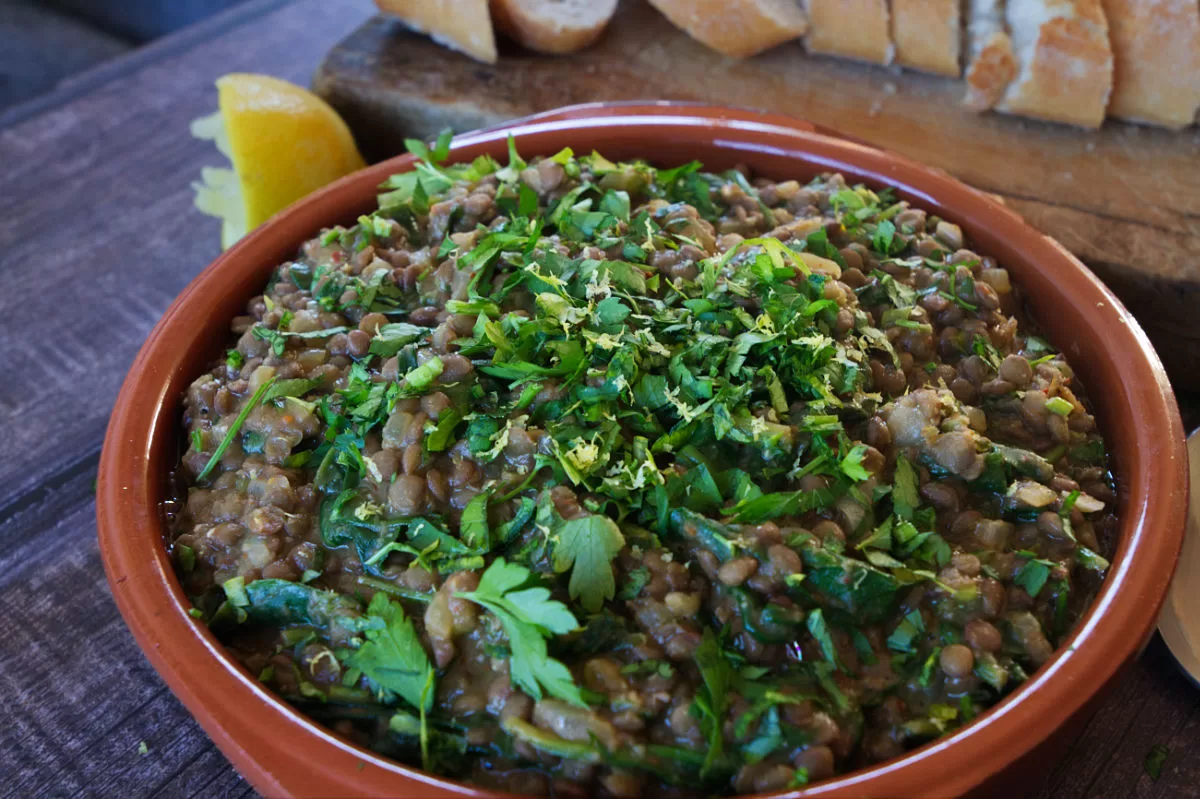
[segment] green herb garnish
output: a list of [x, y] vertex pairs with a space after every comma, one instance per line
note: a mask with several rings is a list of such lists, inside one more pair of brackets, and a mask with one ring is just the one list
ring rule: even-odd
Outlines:
[[540, 699], [544, 690], [553, 696], [582, 707], [586, 705], [567, 668], [559, 661], [548, 656], [545, 638], [555, 635], [562, 635], [578, 628], [579, 624], [566, 606], [559, 601], [550, 599], [550, 592], [542, 586], [522, 587], [532, 582], [533, 576], [528, 569], [500, 558], [493, 562], [483, 574], [476, 591], [458, 594], [491, 612], [501, 623], [511, 647], [510, 671], [513, 681], [532, 697]]
[[590, 515], [563, 522], [554, 532], [555, 540], [553, 561], [555, 570], [559, 572], [572, 571], [568, 589], [572, 599], [578, 598], [585, 609], [592, 613], [598, 611], [606, 600], [612, 599], [615, 593], [615, 582], [610, 562], [623, 548], [625, 540], [616, 524], [609, 518], [599, 515]]
[[196, 478], [197, 483], [205, 480], [219, 462], [252, 411], [257, 407], [274, 384], [276, 379], [274, 376], [259, 385], [255, 392], [245, 404], [233, 421], [222, 440], [204, 467]]
[[1157, 781], [1161, 775], [1162, 768], [1170, 754], [1170, 749], [1162, 745], [1155, 745], [1148, 753], [1144, 761], [1144, 771], [1153, 781]]

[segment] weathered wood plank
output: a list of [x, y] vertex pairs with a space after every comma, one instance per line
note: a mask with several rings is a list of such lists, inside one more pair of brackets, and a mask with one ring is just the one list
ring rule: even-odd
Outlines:
[[1167, 277], [1169, 252], [1200, 266], [1200, 231], [1194, 236], [1121, 219], [1107, 218], [1084, 211], [1031, 199], [1004, 197], [1005, 202], [1039, 230], [1053, 231], [1060, 242], [1083, 260], [1122, 300], [1150, 337], [1176, 385], [1200, 391], [1200, 332], [1194, 322], [1200, 305], [1200, 280], [1175, 280]]
[[[1193, 234], [1200, 232], [1200, 166], [1194, 160], [1200, 149], [1200, 131], [1175, 133], [1113, 122], [1094, 132], [998, 115], [973, 115], [957, 105], [963, 86], [957, 81], [872, 67], [838, 59], [807, 57], [798, 43], [786, 44], [754, 58], [736, 62], [712, 53], [680, 32], [642, 1], [623, 2], [606, 35], [593, 47], [563, 59], [506, 48], [497, 65], [482, 65], [408, 32], [395, 21], [376, 16], [330, 53], [314, 78], [317, 90], [352, 105], [355, 91], [369, 92], [376, 103], [408, 100], [422, 108], [467, 109], [503, 119], [572, 103], [602, 100], [671, 99], [715, 101], [790, 113], [941, 167], [973, 185], [1010, 196], [1026, 197]], [[379, 108], [380, 132], [393, 134], [385, 108]]]
[[9, 126], [0, 131], [0, 242], [0, 311], [7, 344], [11, 331], [24, 346], [10, 348], [11, 372], [0, 388], [0, 535], [0, 687], [11, 722], [0, 726], [0, 772], [5, 775], [3, 793], [15, 796], [163, 795], [244, 796], [249, 790], [142, 658], [111, 602], [96, 549], [91, 487], [104, 426], [123, 373], [154, 321], [191, 277], [218, 253], [218, 224], [193, 212], [188, 185], [204, 164], [218, 161], [210, 146], [187, 136], [188, 121], [215, 108], [214, 78], [234, 69], [267, 71], [304, 84], [319, 54], [369, 12], [353, 2], [258, 0], [201, 29], [185, 33], [81, 80], [33, 108], [6, 114]]
[[0, 526], [0, 689], [12, 724], [0, 725], [0, 773], [6, 774], [4, 792], [13, 796], [236, 796], [248, 789], [145, 661], [111, 601], [95, 541], [92, 471], [83, 471]]
[[252, 788], [241, 778], [215, 746], [209, 743], [206, 748], [173, 777], [151, 791], [151, 795], [165, 799], [176, 797], [223, 799], [231, 799], [245, 795], [256, 795]]
[[[151, 787], [167, 778], [193, 748], [198, 751], [206, 744], [202, 733], [142, 658], [111, 601], [95, 544], [91, 475], [84, 472], [4, 525], [0, 555], [0, 684], [13, 725], [0, 726], [0, 768], [13, 795], [36, 796], [61, 791], [70, 795], [111, 795], [136, 786]], [[141, 740], [156, 750], [154, 758], [136, 751]]]
[[[1161, 640], [1157, 636], [1134, 668], [1092, 720], [1064, 759], [1048, 777], [1036, 795], [1036, 799], [1098, 799], [1102, 797], [1200, 797], [1197, 768], [1200, 761], [1200, 707], [1195, 688], [1181, 675]], [[1165, 746], [1169, 751], [1157, 782], [1145, 770], [1145, 759], [1154, 746]]]
[[797, 116], [944, 169], [968, 183], [998, 195], [1089, 263], [1143, 321], [1176, 379], [1200, 390], [1200, 332], [1192, 322], [1200, 300], [1200, 130], [1175, 133], [1113, 122], [1093, 132], [997, 115], [975, 116], [960, 107], [961, 82], [825, 58], [808, 58], [794, 42], [743, 62], [722, 58], [692, 41], [642, 2], [627, 0], [600, 43], [566, 60], [505, 48], [497, 65], [482, 65], [440, 47], [382, 16], [372, 19], [331, 52], [314, 77], [315, 88], [343, 113], [370, 153], [378, 157], [395, 153], [403, 135], [430, 136], [446, 125], [461, 131], [568, 104], [604, 100], [690, 100], [763, 108]]
[[262, 13], [232, 12], [242, 24], [222, 30], [217, 38], [197, 41], [188, 33], [179, 51], [159, 45], [156, 58], [131, 71], [106, 70], [113, 78], [73, 101], [0, 130], [0, 242], [0, 312], [6, 339], [10, 330], [30, 345], [8, 348], [8, 376], [0, 384], [0, 445], [0, 512], [47, 477], [69, 468], [82, 454], [97, 449], [115, 393], [134, 354], [161, 313], [189, 280], [219, 253], [219, 223], [193, 211], [189, 186], [203, 165], [220, 162], [210, 143], [195, 141], [188, 135], [188, 122], [216, 108], [215, 77], [230, 71], [264, 71], [305, 84], [320, 54], [370, 13], [355, 0], [311, 0], [282, 5], [273, 0], [258, 4]]

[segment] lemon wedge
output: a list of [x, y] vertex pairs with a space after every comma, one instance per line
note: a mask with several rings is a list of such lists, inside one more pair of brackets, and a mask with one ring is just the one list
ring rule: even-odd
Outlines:
[[195, 205], [201, 212], [222, 219], [222, 245], [224, 249], [279, 211], [313, 191], [365, 165], [346, 124], [327, 103], [309, 91], [281, 79], [256, 74], [234, 73], [218, 79], [219, 111], [191, 123], [191, 134], [200, 139], [214, 141], [219, 151], [231, 161], [232, 168], [203, 167], [200, 182], [194, 183]]

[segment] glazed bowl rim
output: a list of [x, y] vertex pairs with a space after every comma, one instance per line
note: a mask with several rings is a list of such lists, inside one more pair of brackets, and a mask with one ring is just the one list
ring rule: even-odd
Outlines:
[[[1077, 259], [990, 196], [963, 185], [941, 171], [876, 148], [819, 131], [809, 123], [772, 114], [694, 104], [634, 103], [570, 107], [454, 139], [451, 159], [473, 148], [496, 148], [510, 131], [519, 142], [538, 137], [572, 141], [578, 152], [599, 136], [627, 128], [694, 137], [688, 141], [780, 150], [784, 157], [870, 175], [878, 184], [900, 184], [909, 196], [933, 206], [945, 195], [965, 214], [986, 210], [990, 224], [1019, 238], [1039, 269], [1066, 270], [1050, 283], [1066, 282], [1095, 306], [1090, 331], [1098, 342], [1117, 342], [1116, 353], [1127, 360], [1116, 404], [1129, 411], [1136, 441], [1146, 454], [1131, 484], [1122, 486], [1121, 544], [1104, 586], [1070, 640], [1029, 681], [969, 725], [891, 761], [836, 777], [787, 796], [885, 795], [936, 783], [950, 795], [967, 792], [1033, 750], [1080, 710], [1148, 640], [1182, 542], [1187, 486], [1183, 430], [1166, 374], [1142, 330], [1111, 292]], [[506, 796], [424, 773], [346, 741], [278, 698], [237, 664], [203, 625], [187, 616], [188, 604], [167, 556], [157, 506], [164, 490], [145, 469], [173, 425], [179, 397], [168, 388], [181, 380], [177, 342], [202, 345], [190, 331], [207, 292], [221, 292], [229, 275], [264, 272], [263, 253], [278, 251], [285, 241], [297, 246], [295, 222], [306, 239], [321, 225], [341, 220], [387, 175], [411, 167], [412, 156], [399, 156], [350, 175], [285, 210], [215, 260], [190, 283], [155, 326], [131, 368], [112, 414], [104, 445], [97, 490], [97, 514], [101, 550], [114, 599], [147, 657], [223, 750], [259, 789], [270, 795], [295, 791], [296, 781], [280, 769], [310, 764], [334, 782], [375, 794], [423, 784], [446, 795]], [[1151, 502], [1154, 496], [1183, 497], [1183, 502]], [[971, 769], [952, 767], [966, 760]]]

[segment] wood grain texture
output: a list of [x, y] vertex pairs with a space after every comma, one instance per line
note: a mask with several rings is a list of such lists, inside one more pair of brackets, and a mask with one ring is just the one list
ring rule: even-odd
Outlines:
[[708, 51], [661, 18], [641, 0], [625, 0], [604, 37], [593, 47], [563, 60], [502, 47], [498, 65], [482, 65], [445, 50], [382, 16], [370, 20], [329, 54], [314, 78], [314, 88], [344, 114], [370, 156], [393, 155], [404, 136], [431, 136], [447, 125], [463, 131], [567, 104], [607, 100], [676, 99], [758, 107], [794, 115], [941, 168], [972, 185], [998, 195], [1037, 226], [1071, 248], [1120, 294], [1146, 327], [1177, 380], [1200, 390], [1200, 328], [1192, 322], [1200, 303], [1200, 129], [1177, 133], [1112, 122], [1094, 132], [996, 115], [975, 116], [960, 107], [961, 82], [805, 55], [799, 43], [786, 44], [752, 59], [736, 62]]
[[[39, 424], [0, 425], [0, 450], [9, 455], [0, 462], [0, 513], [45, 478], [69, 468], [85, 453], [96, 454], [111, 405], [136, 349], [169, 303], [200, 269], [219, 254], [219, 222], [193, 211], [191, 186], [203, 165], [218, 165], [221, 159], [210, 142], [195, 141], [188, 133], [188, 122], [216, 108], [215, 78], [229, 71], [264, 71], [305, 85], [319, 56], [369, 13], [365, 5], [354, 0], [284, 4], [268, 0], [254, 23], [218, 30], [217, 39], [195, 42], [189, 37], [180, 51], [163, 50], [158, 58], [129, 73], [120, 73], [77, 99], [0, 131], [0, 243], [0, 311], [5, 331], [26, 331], [32, 345], [9, 350], [10, 375], [0, 383], [0, 414], [11, 419], [38, 419]], [[48, 431], [54, 431], [55, 448], [41, 447]]]
[[[173, 296], [217, 253], [218, 224], [192, 211], [188, 184], [203, 163], [216, 163], [210, 147], [186, 136], [187, 122], [214, 106], [213, 78], [232, 69], [250, 69], [304, 81], [323, 52], [370, 12], [359, 0], [255, 0], [216, 21], [130, 56], [37, 105], [0, 118], [0, 316], [9, 368], [0, 384], [0, 615], [0, 796], [244, 799], [254, 795], [145, 662], [111, 602], [97, 553], [92, 488], [103, 428], [124, 372], [148, 331]], [[1161, 643], [1153, 643], [1039, 791], [1037, 797], [1195, 797], [1200, 783], [1200, 707], [1195, 690], [1175, 672]], [[1157, 783], [1143, 775], [1144, 756], [1158, 743], [1172, 749]], [[1026, 214], [1088, 213], [1050, 203], [1014, 199]], [[1106, 248], [1150, 246], [1151, 237], [1135, 243], [1130, 228], [1113, 228]], [[1184, 404], [1189, 429], [1200, 421], [1200, 400]]]
[[11, 371], [0, 384], [0, 612], [0, 718], [0, 796], [27, 797], [240, 797], [252, 794], [145, 661], [112, 604], [97, 551], [92, 487], [102, 436], [119, 385], [141, 342], [172, 299], [219, 251], [219, 223], [193, 211], [189, 185], [203, 165], [220, 163], [212, 145], [189, 138], [188, 122], [216, 108], [215, 78], [231, 70], [261, 71], [306, 84], [320, 54], [370, 14], [369, 5], [350, 0], [256, 0], [219, 19], [97, 70], [28, 109], [16, 108], [0, 118], [0, 321]]
[[12, 796], [192, 796], [210, 787], [217, 792], [206, 795], [238, 796], [247, 789], [216, 750], [142, 657], [111, 601], [95, 544], [94, 505], [91, 486], [96, 461], [0, 526], [0, 694], [5, 697], [7, 724], [0, 725], [0, 772], [6, 776], [0, 792]]
[[[1117, 689], [1095, 716], [1061, 763], [1047, 778], [1035, 796], [1039, 799], [1094, 799], [1124, 797], [1199, 797], [1200, 793], [1196, 770], [1200, 757], [1200, 706], [1195, 689], [1178, 670], [1161, 640], [1156, 636], [1134, 671]], [[1145, 759], [1154, 746], [1165, 746], [1169, 751], [1158, 780], [1152, 779], [1145, 769]]]

